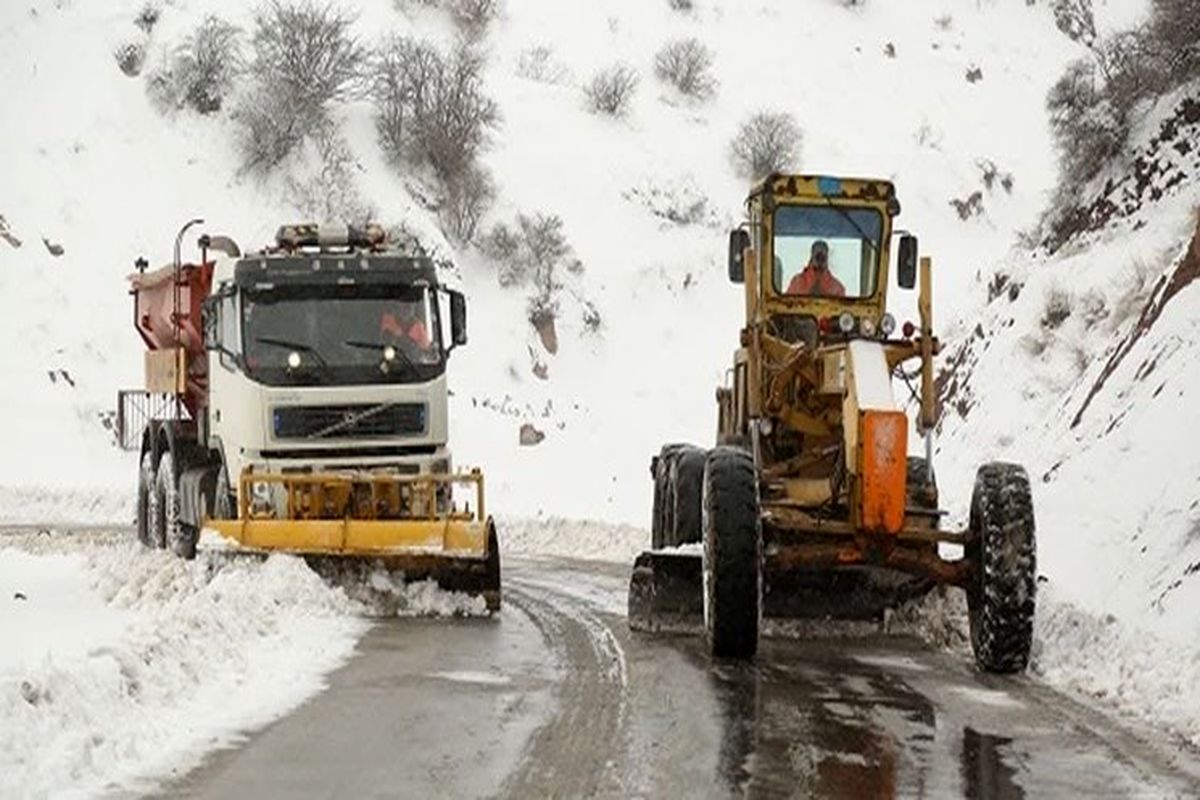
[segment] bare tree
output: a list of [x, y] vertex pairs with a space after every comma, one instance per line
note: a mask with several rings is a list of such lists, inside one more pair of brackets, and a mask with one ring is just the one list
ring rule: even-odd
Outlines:
[[655, 73], [659, 79], [671, 84], [683, 95], [696, 99], [704, 99], [711, 96], [716, 90], [717, 82], [711, 73], [714, 59], [711, 50], [696, 38], [688, 38], [671, 42], [660, 49], [655, 58]]
[[627, 112], [640, 81], [637, 71], [627, 65], [616, 64], [596, 74], [584, 88], [588, 108], [594, 112], [616, 117], [622, 116]]
[[802, 131], [792, 115], [785, 112], [758, 111], [744, 122], [730, 145], [731, 158], [739, 175], [746, 178], [757, 179], [772, 173], [795, 167], [799, 159]]

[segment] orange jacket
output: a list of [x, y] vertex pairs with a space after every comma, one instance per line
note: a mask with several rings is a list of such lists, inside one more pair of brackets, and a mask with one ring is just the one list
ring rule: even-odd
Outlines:
[[431, 345], [427, 329], [424, 323], [418, 319], [406, 327], [397, 320], [396, 316], [390, 313], [385, 313], [381, 319], [380, 328], [381, 332], [386, 332], [400, 338], [407, 338], [413, 342], [419, 347], [425, 348]]
[[842, 283], [827, 269], [820, 269], [810, 262], [801, 272], [794, 275], [787, 288], [787, 294], [845, 297], [845, 289]]

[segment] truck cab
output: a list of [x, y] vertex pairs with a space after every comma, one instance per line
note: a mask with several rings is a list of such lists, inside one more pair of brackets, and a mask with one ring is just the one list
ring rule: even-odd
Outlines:
[[212, 294], [205, 303], [205, 341], [208, 352], [209, 393], [206, 414], [208, 445], [221, 454], [225, 474], [217, 483], [234, 491], [243, 472], [285, 473], [357, 470], [412, 475], [449, 474], [452, 459], [448, 449], [446, 367], [451, 350], [466, 342], [465, 302], [461, 293], [439, 285], [436, 269], [428, 256], [407, 254], [387, 246], [382, 231], [285, 226], [277, 233], [275, 246], [253, 254], [217, 257], [213, 271]]

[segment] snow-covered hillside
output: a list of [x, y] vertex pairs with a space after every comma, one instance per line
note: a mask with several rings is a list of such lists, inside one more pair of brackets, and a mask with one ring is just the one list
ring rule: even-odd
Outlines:
[[1200, 280], [1200, 85], [1193, 84], [1157, 101], [1146, 111], [1125, 155], [1079, 195], [1081, 232], [1055, 251], [1015, 252], [978, 276], [977, 291], [967, 294], [952, 332], [958, 342], [945, 358], [945, 404], [939, 468], [944, 497], [968, 498], [973, 465], [985, 457], [1024, 462], [1033, 480], [1039, 535], [1040, 590], [1035, 669], [1050, 678], [1164, 721], [1196, 742], [1200, 740], [1200, 626], [1194, 612], [1200, 600], [1200, 460], [1194, 441], [1200, 428]]
[[[686, 14], [665, 3], [561, 3], [510, 0], [484, 37], [487, 91], [497, 100], [503, 120], [482, 160], [498, 180], [499, 198], [485, 225], [535, 211], [560, 215], [568, 242], [585, 268], [570, 290], [595, 305], [603, 321], [599, 335], [584, 333], [579, 302], [564, 299], [557, 355], [546, 354], [525, 317], [525, 295], [498, 288], [493, 264], [472, 248], [452, 248], [382, 155], [366, 101], [336, 109], [357, 165], [352, 189], [386, 224], [404, 223], [459, 264], [472, 304], [472, 344], [454, 358], [452, 426], [459, 461], [485, 467], [497, 511], [524, 516], [546, 513], [643, 524], [649, 499], [647, 458], [665, 440], [710, 441], [715, 423], [713, 395], [735, 342], [740, 293], [723, 278], [724, 233], [738, 218], [746, 187], [729, 166], [728, 142], [745, 116], [762, 108], [792, 112], [805, 132], [800, 168], [833, 173], [882, 175], [898, 181], [905, 225], [920, 234], [938, 266], [939, 314], [949, 315], [979, 269], [1004, 252], [1015, 230], [1035, 221], [1054, 173], [1041, 99], [1065, 62], [1081, 49], [1056, 29], [1049, 9], [1011, 1], [949, 7], [941, 1], [851, 7], [827, 0], [792, 3], [698, 3]], [[0, 211], [21, 248], [0, 241], [1, 336], [20, 345], [6, 354], [0, 430], [12, 453], [0, 466], [5, 518], [127, 519], [132, 465], [114, 451], [104, 422], [120, 387], [138, 384], [141, 360], [122, 279], [138, 255], [166, 262], [178, 225], [196, 215], [250, 247], [265, 243], [278, 223], [312, 211], [288, 179], [306, 168], [294, 163], [264, 183], [240, 173], [229, 114], [158, 113], [147, 96], [145, 79], [122, 74], [112, 54], [124, 42], [145, 43], [147, 74], [211, 12], [251, 30], [251, 10], [216, 0], [167, 3], [149, 35], [133, 24], [143, 0], [94, 6], [70, 2], [7, 6], [1, 13], [0, 91], [9, 110], [0, 122], [6, 179], [0, 187]], [[687, 102], [653, 76], [653, 56], [666, 41], [693, 35], [713, 50], [719, 87], [707, 103]], [[419, 4], [363, 3], [355, 32], [369, 45], [393, 32], [448, 42], [455, 34], [446, 14]], [[623, 120], [589, 114], [580, 88], [597, 69], [623, 61], [642, 75], [631, 109]], [[1013, 175], [1012, 193], [982, 184], [981, 161]], [[950, 204], [982, 191], [984, 214], [963, 222]], [[538, 447], [518, 447], [518, 428], [529, 421], [547, 435]], [[538, 46], [550, 49], [540, 81], [521, 65]], [[692, 225], [668, 222], [673, 205], [703, 207]], [[534, 361], [547, 364], [546, 381], [531, 373]], [[64, 248], [61, 256], [50, 255], [42, 237]]]

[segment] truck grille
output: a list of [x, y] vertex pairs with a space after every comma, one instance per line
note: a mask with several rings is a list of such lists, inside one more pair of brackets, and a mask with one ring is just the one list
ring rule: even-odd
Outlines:
[[418, 403], [397, 403], [393, 404], [364, 404], [325, 406], [298, 406], [278, 407], [273, 410], [273, 431], [276, 439], [324, 439], [373, 438], [424, 434], [426, 430], [426, 405]]

